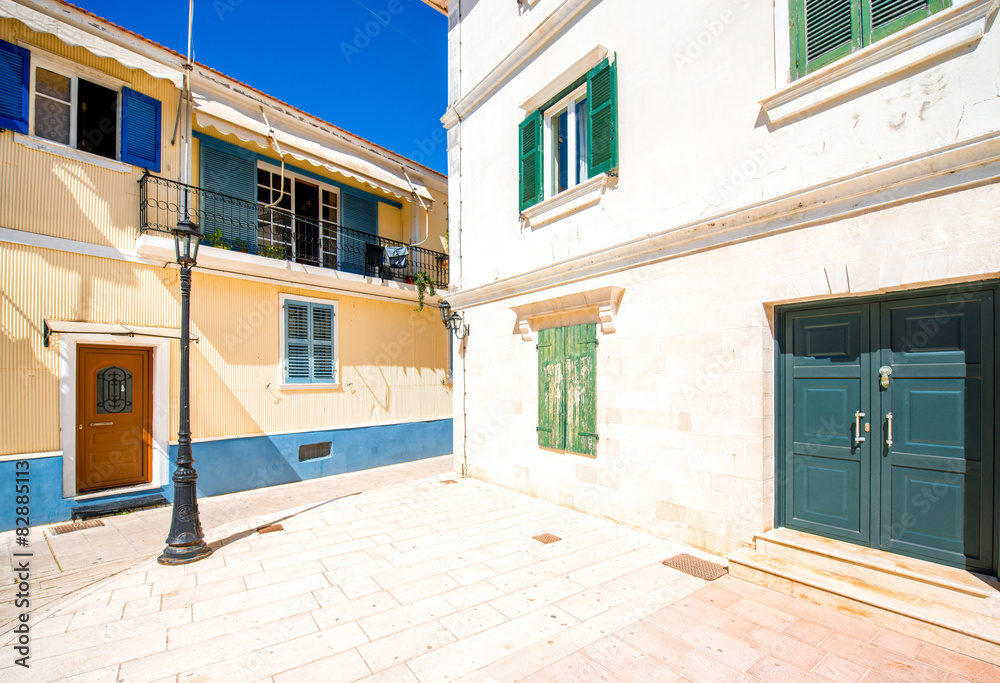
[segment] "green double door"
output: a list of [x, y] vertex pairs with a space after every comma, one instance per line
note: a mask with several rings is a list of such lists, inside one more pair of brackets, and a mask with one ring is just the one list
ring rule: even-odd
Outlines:
[[971, 570], [993, 572], [994, 507], [995, 393], [994, 289], [985, 289], [785, 312], [781, 337], [779, 408], [784, 456], [779, 468], [779, 490], [784, 489], [779, 520], [787, 527]]

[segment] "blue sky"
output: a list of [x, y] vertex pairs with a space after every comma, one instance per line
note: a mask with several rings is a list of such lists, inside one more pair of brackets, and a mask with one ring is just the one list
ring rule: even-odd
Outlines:
[[[418, 0], [195, 0], [194, 59], [334, 124], [439, 171], [446, 173], [446, 156], [440, 119], [446, 108], [447, 64], [447, 18]], [[162, 0], [146, 3], [117, 0], [76, 0], [76, 5], [184, 54], [186, 50], [188, 0]]]

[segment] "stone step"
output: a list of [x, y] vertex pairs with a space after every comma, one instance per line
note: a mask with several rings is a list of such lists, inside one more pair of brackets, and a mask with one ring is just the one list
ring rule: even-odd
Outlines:
[[1000, 582], [987, 576], [857, 545], [783, 528], [769, 531], [755, 537], [756, 549], [765, 554], [842, 575], [857, 580], [901, 592], [920, 596], [931, 601], [954, 605], [977, 612], [982, 609], [981, 601], [993, 598], [1000, 600]]
[[747, 547], [729, 556], [729, 570], [733, 576], [858, 617], [897, 631], [994, 664], [1000, 664], [1000, 605], [994, 597], [981, 599], [981, 611], [972, 611], [948, 604], [935, 602], [917, 596], [783, 558], [770, 555]]

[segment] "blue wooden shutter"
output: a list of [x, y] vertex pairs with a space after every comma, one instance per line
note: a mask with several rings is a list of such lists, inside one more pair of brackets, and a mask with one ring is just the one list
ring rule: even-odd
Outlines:
[[312, 382], [335, 382], [334, 365], [333, 330], [334, 314], [333, 307], [320, 304], [310, 304], [312, 328], [311, 332], [312, 350]]
[[565, 370], [565, 328], [541, 329], [538, 335], [538, 421], [537, 430], [539, 446], [562, 450], [565, 446], [566, 403], [565, 395], [566, 385], [564, 374]]
[[121, 94], [121, 161], [156, 172], [160, 172], [161, 162], [161, 101], [123, 86]]
[[596, 324], [590, 323], [565, 328], [566, 334], [566, 451], [586, 455], [596, 455], [598, 436], [596, 432], [596, 380], [597, 346]]
[[539, 109], [519, 124], [519, 210], [523, 210], [543, 200], [544, 193], [543, 150], [542, 113]]
[[[343, 190], [341, 194], [342, 212], [342, 226], [350, 230], [341, 232], [338, 248], [341, 270], [360, 274], [365, 272], [366, 243], [376, 244], [378, 231], [378, 202]], [[353, 230], [363, 234], [349, 232]]]
[[252, 253], [256, 252], [257, 225], [256, 188], [256, 161], [253, 155], [239, 148], [223, 143], [215, 144], [203, 139], [200, 146], [201, 176], [201, 186], [213, 194], [205, 194], [202, 205], [202, 228], [211, 245], [211, 236], [218, 230], [229, 245]]
[[616, 65], [605, 60], [588, 73], [587, 133], [588, 177], [592, 177], [618, 168], [617, 101], [617, 88]]
[[308, 383], [311, 378], [310, 364], [311, 350], [309, 327], [310, 327], [309, 304], [286, 301], [285, 306], [286, 378], [289, 383]]
[[5, 41], [0, 41], [0, 128], [5, 128], [25, 134], [29, 133], [29, 98], [30, 68], [30, 51]]

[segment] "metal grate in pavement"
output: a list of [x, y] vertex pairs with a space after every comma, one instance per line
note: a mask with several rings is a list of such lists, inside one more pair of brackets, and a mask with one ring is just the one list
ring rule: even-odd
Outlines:
[[538, 541], [544, 544], [548, 544], [556, 542], [562, 540], [561, 538], [549, 533], [545, 533], [540, 535], [534, 536], [533, 539]]
[[272, 533], [274, 532], [283, 531], [283, 526], [280, 524], [275, 524], [273, 525], [266, 526], [257, 529], [258, 534]]
[[104, 521], [97, 519], [83, 521], [78, 521], [71, 523], [52, 527], [47, 530], [48, 535], [53, 536], [68, 533], [85, 529], [105, 526]]
[[440, 483], [445, 484], [455, 484], [458, 482], [455, 480], [444, 480]]
[[662, 562], [663, 565], [667, 566], [697, 577], [707, 581], [713, 581], [727, 574], [728, 570], [723, 566], [686, 554], [678, 554]]

